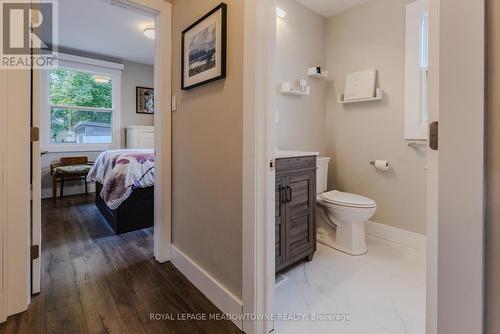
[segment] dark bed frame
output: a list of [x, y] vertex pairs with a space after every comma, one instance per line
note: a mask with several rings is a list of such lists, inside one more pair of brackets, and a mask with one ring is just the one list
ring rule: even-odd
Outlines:
[[150, 187], [142, 189], [137, 189], [133, 191], [132, 195], [115, 210], [111, 210], [106, 204], [100, 195], [103, 185], [97, 182], [96, 183], [96, 195], [95, 204], [109, 225], [116, 234], [120, 234], [138, 230], [154, 226], [154, 187]]

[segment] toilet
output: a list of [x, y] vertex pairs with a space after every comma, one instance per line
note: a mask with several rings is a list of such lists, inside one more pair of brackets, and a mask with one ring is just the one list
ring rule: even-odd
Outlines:
[[328, 167], [330, 158], [326, 157], [317, 157], [317, 204], [316, 208], [317, 212], [317, 238], [318, 242], [330, 247], [348, 254], [357, 256], [365, 254], [367, 251], [365, 231], [365, 223], [376, 213], [377, 206], [374, 200], [358, 195], [335, 190], [326, 192], [327, 188]]

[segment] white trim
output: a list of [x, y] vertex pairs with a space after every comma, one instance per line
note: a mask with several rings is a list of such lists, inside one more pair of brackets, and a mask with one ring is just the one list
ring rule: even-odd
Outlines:
[[[243, 202], [242, 223], [243, 287], [242, 294], [244, 314], [274, 314], [273, 304], [274, 296], [274, 192], [271, 199], [267, 197], [270, 188], [274, 189], [274, 171], [269, 169], [269, 161], [274, 158], [274, 148], [268, 149], [274, 142], [268, 137], [274, 135], [273, 131], [268, 131], [268, 125], [273, 114], [266, 111], [271, 109], [269, 105], [268, 95], [269, 89], [269, 74], [267, 68], [272, 67], [269, 60], [274, 50], [274, 36], [271, 27], [275, 26], [275, 0], [258, 0], [254, 1], [245, 1], [244, 72], [244, 113], [243, 136]], [[273, 321], [258, 321], [244, 320], [243, 325], [243, 331], [248, 334], [260, 334], [270, 332], [274, 326]], [[262, 224], [262, 222], [269, 221], [272, 217], [273, 224]]]
[[172, 236], [172, 139], [172, 121], [171, 104], [172, 88], [171, 84], [172, 74], [171, 56], [172, 44], [172, 5], [162, 0], [136, 0], [123, 2], [129, 4], [142, 5], [142, 8], [154, 9], [159, 13], [155, 19], [156, 34], [155, 45], [155, 64], [154, 68], [155, 74], [155, 107], [154, 122], [156, 131], [155, 140], [156, 163], [155, 170], [156, 184], [161, 185], [155, 187], [155, 213], [154, 236], [154, 255], [156, 260], [162, 263], [170, 260], [171, 256], [170, 252]]
[[412, 248], [419, 250], [426, 251], [427, 238], [425, 235], [409, 231], [391, 226], [370, 221], [365, 224], [365, 228], [366, 234], [379, 238], [403, 245]]
[[[243, 306], [241, 300], [232, 293], [223, 285], [214, 278], [194, 261], [174, 246], [172, 246], [172, 261], [176, 268], [181, 272], [213, 303], [225, 314], [238, 315], [242, 313]], [[242, 320], [236, 320], [235, 316], [232, 320], [239, 329], [242, 329]]]
[[438, 183], [438, 188], [431, 184], [431, 214], [438, 220], [430, 219], [428, 229], [429, 242], [428, 249], [428, 300], [437, 304], [428, 309], [428, 323], [427, 334], [453, 333], [457, 334], [484, 333], [484, 190], [485, 102], [485, 1], [455, 0], [435, 0], [431, 7], [431, 26], [435, 26], [433, 38], [434, 52], [431, 58], [431, 85], [434, 89], [431, 101], [433, 108], [431, 121], [439, 119], [439, 151], [429, 155], [429, 171], [433, 176], [433, 181]]
[[96, 59], [92, 58], [78, 56], [62, 53], [56, 53], [59, 60], [68, 61], [76, 63], [86, 64], [96, 66], [123, 71], [124, 70], [124, 66], [123, 64], [106, 61]]
[[[65, 185], [64, 192], [64, 196], [68, 196], [84, 194], [85, 193], [85, 189], [83, 183], [82, 184], [70, 186], [69, 187]], [[44, 199], [48, 199], [53, 197], [53, 192], [52, 188], [46, 188], [41, 190], [41, 198]], [[93, 183], [89, 183], [88, 186], [88, 193], [90, 194], [95, 193], [95, 184]], [[59, 190], [56, 195], [59, 196]], [[70, 182], [72, 181], [67, 181]]]

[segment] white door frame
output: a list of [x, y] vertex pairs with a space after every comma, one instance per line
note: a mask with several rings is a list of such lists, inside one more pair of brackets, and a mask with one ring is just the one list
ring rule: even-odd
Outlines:
[[[2, 130], [0, 138], [4, 164], [4, 173], [5, 187], [0, 188], [0, 199], [2, 203], [0, 215], [0, 322], [5, 321], [6, 317], [26, 310], [30, 302], [30, 227], [29, 144], [30, 80], [29, 71], [13, 70], [0, 70], [0, 119], [5, 121], [6, 133]], [[157, 184], [161, 184], [161, 187], [155, 187], [154, 257], [159, 262], [170, 261], [171, 235], [171, 86], [171, 63], [172, 5], [163, 0], [113, 0], [134, 9], [148, 13], [155, 17], [156, 31], [155, 78], [155, 88], [157, 92], [155, 100], [155, 126], [157, 130], [155, 175]]]
[[[427, 334], [458, 334], [483, 333], [483, 287], [484, 165], [484, 87], [485, 43], [484, 34], [485, 16], [484, 1], [456, 0], [430, 0], [431, 42], [434, 47], [431, 56], [431, 120], [440, 119], [440, 152], [430, 152], [429, 158], [427, 311]], [[270, 197], [269, 164], [273, 157], [268, 148], [269, 133], [273, 119], [272, 97], [268, 94], [276, 89], [269, 86], [270, 48], [273, 25], [269, 23], [273, 10], [265, 0], [257, 0], [251, 3], [246, 1], [245, 16], [245, 64], [243, 222], [243, 311], [264, 314], [273, 313], [274, 267], [274, 216], [269, 216], [270, 207], [274, 211], [274, 196]], [[244, 332], [259, 334], [269, 332], [262, 321], [244, 321]]]
[[[274, 154], [268, 148], [273, 136], [272, 128], [268, 127], [271, 116], [271, 105], [268, 69], [272, 68], [268, 60], [272, 57], [274, 33], [272, 29], [273, 25], [269, 18], [273, 8], [274, 0], [245, 1], [244, 70], [244, 114], [243, 137], [243, 175], [242, 260], [243, 277], [242, 290], [243, 314], [272, 314], [274, 295], [274, 226], [266, 223], [274, 219], [274, 213], [268, 205], [271, 199], [267, 198], [271, 188], [274, 192], [274, 172], [268, 165]], [[268, 333], [273, 327], [273, 323], [269, 321], [253, 321], [247, 318], [243, 323], [243, 331], [248, 334], [255, 333]], [[272, 210], [274, 210], [274, 194], [272, 195]], [[271, 254], [273, 261], [267, 260]]]
[[429, 153], [428, 203], [427, 318], [427, 334], [468, 333], [484, 333], [484, 202], [484, 175], [485, 67], [485, 0], [431, 0], [431, 56], [430, 60], [431, 98], [431, 120], [439, 120], [439, 151]]

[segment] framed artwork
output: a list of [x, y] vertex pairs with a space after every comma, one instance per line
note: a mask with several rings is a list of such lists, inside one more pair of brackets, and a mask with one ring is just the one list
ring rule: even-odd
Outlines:
[[154, 114], [154, 89], [145, 87], [136, 87], [136, 113], [141, 114]]
[[186, 90], [218, 80], [222, 79], [226, 77], [226, 60], [227, 38], [227, 5], [223, 2], [185, 30], [182, 32], [182, 89]]

